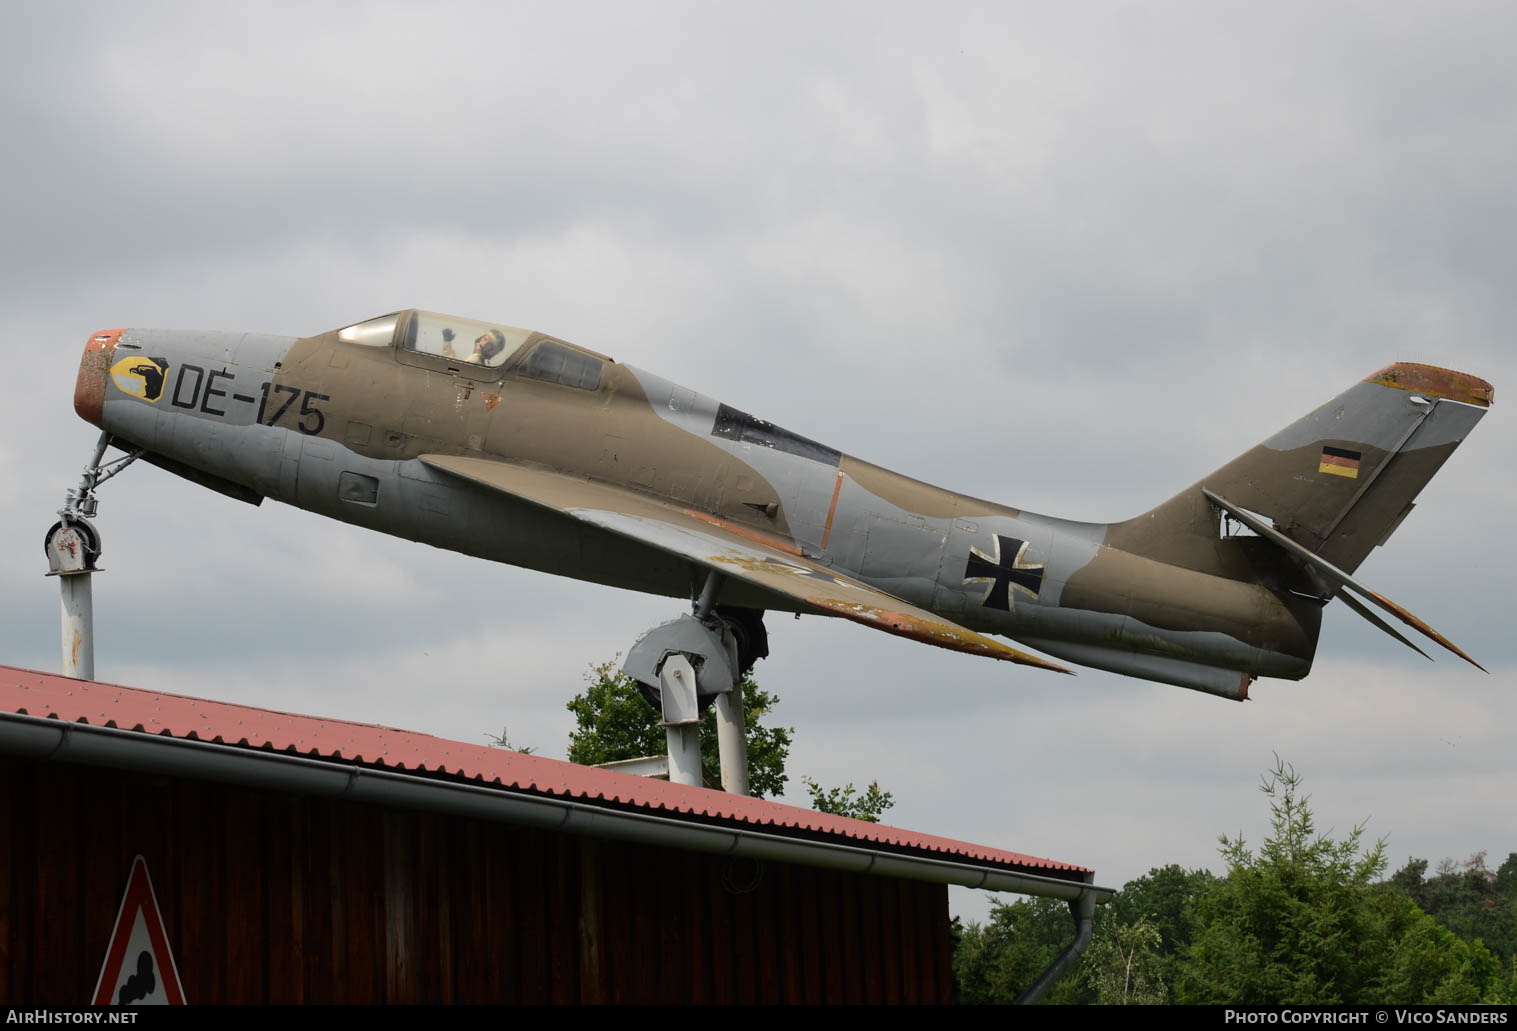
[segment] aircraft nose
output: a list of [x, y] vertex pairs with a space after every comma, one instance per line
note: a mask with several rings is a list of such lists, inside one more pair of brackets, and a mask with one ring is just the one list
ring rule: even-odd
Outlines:
[[94, 333], [86, 342], [78, 373], [74, 398], [74, 407], [80, 417], [98, 427], [102, 427], [102, 414], [106, 382], [112, 362], [117, 341], [125, 329], [115, 329]]

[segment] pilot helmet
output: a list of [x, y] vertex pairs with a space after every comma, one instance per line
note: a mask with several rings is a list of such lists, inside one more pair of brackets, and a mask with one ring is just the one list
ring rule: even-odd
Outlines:
[[505, 340], [503, 333], [497, 329], [490, 329], [484, 336], [483, 342], [479, 344], [478, 351], [481, 360], [487, 362], [499, 355], [504, 350]]

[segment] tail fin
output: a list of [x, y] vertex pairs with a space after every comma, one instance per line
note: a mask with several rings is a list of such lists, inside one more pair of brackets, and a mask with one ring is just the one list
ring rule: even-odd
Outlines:
[[1195, 535], [1218, 539], [1218, 512], [1202, 494], [1203, 487], [1244, 509], [1269, 517], [1276, 528], [1296, 543], [1344, 572], [1353, 573], [1374, 547], [1384, 542], [1412, 508], [1414, 498], [1475, 426], [1493, 401], [1493, 386], [1474, 376], [1426, 365], [1398, 363], [1378, 371], [1150, 512], [1112, 527], [1108, 541], [1115, 546], [1191, 567], [1211, 564], [1206, 549], [1195, 548]]
[[[1368, 553], [1388, 538], [1412, 507], [1416, 496], [1478, 422], [1494, 399], [1492, 385], [1473, 376], [1425, 365], [1399, 363], [1380, 370], [1149, 513], [1108, 528], [1107, 544], [1191, 569], [1264, 584], [1277, 591], [1305, 591], [1327, 600], [1336, 596], [1376, 626], [1421, 653], [1414, 644], [1345, 592], [1352, 591], [1477, 667], [1485, 668], [1422, 620], [1351, 577]], [[1222, 513], [1257, 533], [1267, 554], [1218, 539]], [[1278, 574], [1291, 566], [1305, 574], [1306, 583], [1286, 583]]]

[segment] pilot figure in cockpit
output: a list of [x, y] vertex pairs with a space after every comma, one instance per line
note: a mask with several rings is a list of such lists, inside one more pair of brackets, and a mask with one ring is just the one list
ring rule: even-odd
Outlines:
[[[504, 350], [505, 340], [503, 333], [497, 329], [490, 329], [475, 340], [474, 351], [465, 360], [475, 364], [494, 365], [494, 360]], [[444, 344], [441, 352], [443, 357], [452, 358], [457, 357], [452, 345], [454, 334], [451, 328], [444, 328], [443, 333]]]
[[491, 365], [495, 364], [494, 359], [501, 354], [505, 345], [505, 339], [503, 333], [497, 329], [490, 329], [476, 339], [473, 353], [467, 360], [476, 364]]

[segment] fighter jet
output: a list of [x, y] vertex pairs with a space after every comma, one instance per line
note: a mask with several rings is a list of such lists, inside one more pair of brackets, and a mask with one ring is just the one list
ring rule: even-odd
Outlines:
[[1359, 564], [1398, 527], [1420, 491], [1491, 406], [1494, 389], [1478, 377], [1426, 365], [1399, 363], [1381, 369], [1147, 513], [1116, 523], [1069, 522], [942, 489], [858, 459], [641, 369], [544, 333], [412, 309], [301, 338], [257, 334], [126, 329], [95, 333], [85, 346], [76, 385], [75, 410], [111, 444], [205, 487], [254, 504], [267, 497], [361, 526], [486, 559], [693, 602], [699, 616], [732, 632], [744, 669], [768, 651], [761, 615], [767, 610], [835, 616], [929, 644], [1063, 673], [1071, 670], [1046, 657], [1244, 701], [1255, 678], [1302, 679], [1312, 668], [1324, 607], [1335, 598], [1408, 646], [1417, 646], [1374, 611], [1378, 609], [1468, 661], [1475, 661], [1424, 622], [1353, 578]]

